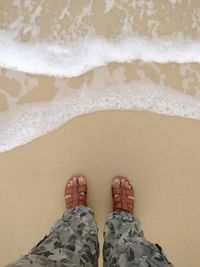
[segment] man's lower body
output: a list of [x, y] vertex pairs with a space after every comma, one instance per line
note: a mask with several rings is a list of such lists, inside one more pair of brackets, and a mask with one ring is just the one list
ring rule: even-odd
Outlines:
[[[92, 210], [84, 205], [78, 206], [77, 203], [86, 204], [84, 197], [87, 197], [83, 194], [74, 202], [75, 197], [72, 202], [71, 198], [74, 193], [68, 190], [66, 204], [70, 209], [64, 213], [62, 219], [58, 220], [52, 228], [49, 234], [44, 237], [28, 254], [22, 257], [17, 261], [6, 266], [9, 267], [39, 267], [43, 266], [52, 267], [94, 267], [98, 266], [99, 249], [98, 238], [98, 230]], [[133, 197], [126, 200], [130, 205], [126, 206], [119, 201], [120, 191], [117, 187], [115, 196], [113, 193], [115, 207], [113, 212], [107, 217], [105, 225], [104, 236], [103, 256], [104, 260], [104, 267], [125, 267], [134, 266], [147, 267], [151, 266], [166, 267], [172, 266], [168, 261], [160, 246], [152, 243], [145, 239], [138, 220], [129, 212], [133, 207]], [[79, 193], [85, 190], [85, 185], [81, 185], [77, 190]], [[131, 192], [129, 187], [126, 192]], [[120, 208], [115, 208], [119, 206]]]
[[[58, 220], [53, 227], [50, 233], [33, 248], [28, 254], [17, 261], [7, 266], [10, 267], [18, 266], [23, 267], [38, 267], [45, 266], [49, 267], [58, 266], [68, 266], [79, 267], [77, 266], [93, 267], [98, 266], [99, 249], [97, 233], [97, 227], [94, 216], [90, 208], [80, 206], [65, 212], [61, 220]], [[130, 213], [120, 210], [116, 210], [107, 217], [104, 234], [104, 246], [103, 250], [104, 264], [105, 267], [130, 266], [172, 266], [167, 260], [160, 247], [146, 240], [140, 227], [138, 220], [133, 217]]]

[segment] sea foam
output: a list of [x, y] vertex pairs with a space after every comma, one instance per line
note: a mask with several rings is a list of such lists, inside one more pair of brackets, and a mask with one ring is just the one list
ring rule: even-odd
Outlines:
[[[109, 86], [96, 83], [96, 87], [92, 86], [87, 86], [78, 90], [73, 90], [68, 96], [45, 103], [39, 103], [19, 105], [11, 105], [7, 111], [0, 114], [0, 122], [1, 126], [0, 137], [0, 152], [3, 152], [26, 143], [59, 127], [69, 120], [79, 115], [102, 110], [145, 110], [170, 115], [196, 119], [200, 119], [200, 103], [199, 99], [176, 91], [159, 84], [148, 82], [148, 83], [141, 79], [140, 82], [135, 82], [128, 85], [121, 80], [118, 86]], [[20, 71], [26, 73], [62, 77], [76, 77], [100, 66], [106, 65], [113, 62], [117, 63], [132, 62], [136, 60], [142, 61], [147, 63], [154, 62], [162, 64], [167, 63], [200, 63], [200, 41], [177, 38], [160, 39], [156, 38], [153, 39], [141, 37], [126, 37], [115, 40], [111, 40], [96, 36], [69, 43], [35, 42], [23, 43], [14, 39], [7, 31], [0, 30], [0, 66], [7, 69]]]
[[8, 33], [2, 30], [0, 33], [0, 66], [6, 68], [34, 74], [39, 74], [62, 77], [74, 77], [84, 73], [96, 67], [105, 65], [111, 62], [130, 62], [136, 60], [140, 60], [144, 62], [168, 63], [172, 62], [181, 63], [200, 63], [200, 41], [196, 40], [186, 40], [177, 38], [163, 39], [152, 39], [140, 37], [126, 37], [116, 40], [109, 40], [97, 36], [92, 38], [85, 38], [79, 41], [68, 43], [23, 43], [13, 39]]
[[131, 85], [127, 85], [115, 87], [97, 88], [90, 87], [76, 91], [66, 98], [59, 101], [55, 101], [48, 103], [39, 103], [34, 105], [28, 104], [12, 108], [3, 115], [0, 115], [1, 126], [0, 137], [0, 152], [7, 151], [15, 147], [25, 144], [38, 137], [56, 129], [71, 119], [79, 115], [93, 112], [101, 110], [146, 110], [167, 115], [189, 118], [200, 119], [200, 101], [190, 96], [185, 95], [168, 88], [161, 88], [157, 85], [153, 83], [138, 82]]

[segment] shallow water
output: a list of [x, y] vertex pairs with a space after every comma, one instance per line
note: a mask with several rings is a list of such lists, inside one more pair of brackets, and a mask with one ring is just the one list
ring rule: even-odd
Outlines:
[[200, 4], [196, 0], [142, 1], [107, 1], [58, 1], [58, 2], [42, 0], [32, 1], [28, 0], [22, 1], [0, 1], [0, 67], [0, 141], [0, 151], [2, 152], [28, 142], [39, 136], [55, 129], [70, 119], [78, 115], [99, 110], [118, 109], [145, 110], [164, 114], [196, 119], [200, 119], [199, 83], [200, 79]]

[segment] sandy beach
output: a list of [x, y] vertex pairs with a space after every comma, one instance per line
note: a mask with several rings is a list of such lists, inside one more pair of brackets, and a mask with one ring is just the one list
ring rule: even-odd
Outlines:
[[[200, 185], [200, 137], [200, 103], [199, 99], [200, 69], [200, 21], [199, 2], [194, 0], [182, 1], [171, 0], [167, 1], [152, 0], [148, 1], [71, 1], [38, 1], [12, 1], [0, 1], [0, 152], [0, 185], [0, 267], [25, 254], [48, 233], [55, 221], [60, 218], [65, 210], [64, 199], [64, 189], [67, 181], [73, 174], [82, 173], [88, 178], [88, 204], [94, 210], [99, 228], [99, 238], [102, 251], [104, 222], [106, 217], [112, 210], [111, 181], [115, 175], [123, 175], [129, 178], [135, 189], [136, 201], [134, 214], [141, 222], [146, 238], [162, 246], [169, 260], [177, 267], [199, 267], [200, 227], [199, 193]], [[98, 265], [102, 267], [102, 254]]]
[[[99, 228], [99, 238], [102, 246], [102, 234], [105, 217], [112, 209], [111, 194], [110, 187], [113, 176], [120, 174], [127, 176], [134, 185], [136, 197], [135, 216], [140, 219], [146, 236], [150, 240], [161, 245], [169, 258], [175, 266], [188, 267], [197, 267], [200, 244], [199, 231], [200, 220], [199, 205], [200, 168], [199, 163], [200, 153], [199, 149], [200, 139], [199, 141], [200, 121], [160, 115], [146, 112], [122, 111], [104, 111], [81, 116], [71, 120], [62, 127], [25, 145], [19, 147], [5, 153], [0, 154], [0, 167], [1, 171], [0, 182], [1, 187], [0, 198], [1, 211], [0, 220], [1, 224], [0, 231], [0, 249], [1, 253], [0, 264], [2, 266], [24, 254], [46, 234], [54, 222], [61, 216], [65, 209], [63, 194], [65, 185], [68, 178], [76, 172], [85, 174], [88, 180], [88, 202], [95, 212]], [[100, 257], [100, 267], [103, 261]]]

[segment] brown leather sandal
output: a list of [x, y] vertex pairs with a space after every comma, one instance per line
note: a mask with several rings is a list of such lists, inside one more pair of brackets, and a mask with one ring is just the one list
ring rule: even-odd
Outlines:
[[134, 205], [134, 191], [132, 186], [127, 178], [122, 176], [117, 176], [113, 178], [112, 187], [113, 205], [113, 211], [120, 209], [126, 211], [130, 212], [128, 213], [133, 213]]
[[71, 177], [67, 183], [65, 189], [65, 200], [66, 208], [69, 209], [74, 208], [78, 206], [87, 206], [87, 183], [86, 178], [82, 175], [75, 175]]

